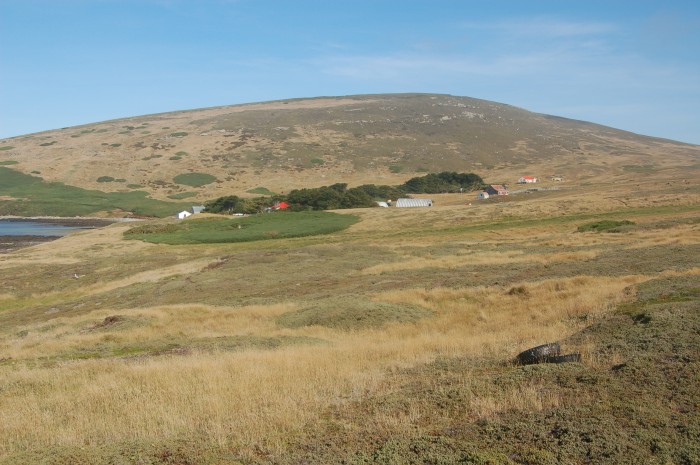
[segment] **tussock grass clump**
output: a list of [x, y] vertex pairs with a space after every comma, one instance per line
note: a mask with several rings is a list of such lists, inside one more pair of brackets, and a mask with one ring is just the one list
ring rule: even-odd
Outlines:
[[634, 225], [635, 223], [631, 221], [627, 220], [603, 220], [582, 225], [577, 228], [577, 232], [619, 232], [621, 231], [620, 227], [625, 226]]
[[390, 323], [413, 323], [423, 318], [431, 316], [433, 313], [421, 307], [408, 305], [366, 301], [361, 300], [361, 298], [346, 298], [342, 299], [328, 299], [310, 307], [281, 315], [275, 320], [279, 325], [288, 328], [298, 328], [308, 326], [318, 326], [346, 330], [354, 330], [370, 328], [378, 328]]

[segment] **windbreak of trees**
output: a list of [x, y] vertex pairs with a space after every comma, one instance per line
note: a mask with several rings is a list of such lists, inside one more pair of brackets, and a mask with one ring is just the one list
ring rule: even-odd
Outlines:
[[425, 176], [413, 178], [407, 181], [401, 186], [406, 192], [413, 193], [447, 193], [476, 190], [486, 187], [481, 177], [473, 173], [440, 172], [442, 173], [432, 173]]
[[322, 210], [373, 207], [378, 200], [382, 201], [408, 196], [412, 193], [446, 193], [475, 190], [485, 186], [481, 177], [472, 173], [441, 172], [429, 174], [425, 176], [413, 178], [398, 186], [367, 184], [352, 188], [348, 188], [346, 183], [339, 183], [318, 188], [307, 188], [291, 190], [286, 196], [278, 195], [271, 197], [259, 197], [251, 199], [240, 198], [236, 196], [221, 197], [205, 204], [207, 212], [216, 213], [240, 213], [249, 214], [261, 212], [270, 207], [276, 202], [284, 201], [288, 203], [290, 210]]
[[221, 197], [205, 203], [206, 211], [210, 213], [221, 213], [232, 214], [236, 213], [249, 214], [259, 213], [264, 211], [277, 201], [283, 200], [281, 196], [265, 197], [247, 198], [242, 198], [234, 195]]

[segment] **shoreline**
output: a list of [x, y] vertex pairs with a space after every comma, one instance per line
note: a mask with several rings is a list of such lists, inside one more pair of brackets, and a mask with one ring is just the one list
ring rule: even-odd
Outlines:
[[120, 218], [98, 217], [87, 217], [75, 216], [71, 217], [49, 216], [32, 216], [28, 217], [9, 215], [0, 215], [0, 221], [6, 220], [15, 221], [36, 221], [34, 222], [45, 221], [57, 222], [64, 221], [68, 222], [75, 221], [91, 221], [109, 223], [144, 221], [144, 218]]
[[[52, 216], [30, 217], [8, 216], [0, 216], [0, 222], [21, 222], [51, 224], [59, 226], [73, 227], [77, 229], [97, 229], [108, 226], [115, 223], [120, 223], [142, 221], [142, 219], [136, 218], [106, 218], [84, 217], [56, 217]], [[28, 235], [0, 235], [0, 255], [8, 254], [21, 249], [53, 241], [66, 236], [60, 235]]]
[[10, 253], [20, 249], [56, 240], [64, 236], [47, 236], [25, 235], [11, 235], [9, 236], [0, 236], [0, 255]]

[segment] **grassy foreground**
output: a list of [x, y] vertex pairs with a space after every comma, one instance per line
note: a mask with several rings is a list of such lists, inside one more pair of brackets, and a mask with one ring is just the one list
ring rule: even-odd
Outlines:
[[[600, 203], [596, 194], [529, 195], [521, 200], [465, 206], [463, 200], [429, 209], [368, 209], [351, 213], [361, 219], [344, 230], [324, 235], [217, 244], [171, 245], [123, 239], [129, 225], [117, 224], [0, 256], [0, 464], [121, 464], [520, 464], [621, 463], [700, 464], [700, 377], [700, 267], [700, 209], [696, 191], [687, 191], [671, 198], [628, 196], [625, 205]], [[519, 351], [553, 340], [583, 357], [580, 363], [516, 366], [509, 362]], [[603, 221], [627, 222], [613, 232], [581, 226]]]

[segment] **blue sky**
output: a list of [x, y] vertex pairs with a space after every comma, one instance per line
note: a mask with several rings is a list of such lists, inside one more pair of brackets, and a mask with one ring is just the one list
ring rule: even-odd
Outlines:
[[0, 0], [0, 138], [117, 118], [170, 111], [289, 98], [399, 92], [445, 93], [502, 102], [539, 112], [599, 123], [643, 134], [700, 144], [700, 1], [594, 0], [196, 0]]

